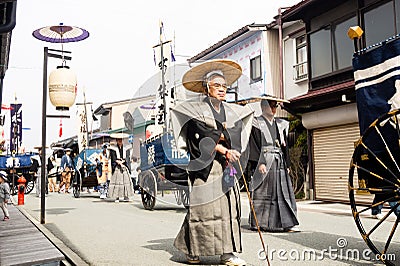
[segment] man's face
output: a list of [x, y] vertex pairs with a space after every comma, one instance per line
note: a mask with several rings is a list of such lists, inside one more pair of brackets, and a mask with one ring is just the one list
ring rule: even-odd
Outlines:
[[224, 78], [220, 76], [214, 76], [216, 77], [211, 78], [209, 82], [208, 83], [209, 86], [208, 91], [210, 97], [213, 97], [219, 100], [220, 101], [224, 101], [226, 97], [227, 86]]
[[118, 146], [122, 146], [122, 139], [116, 139], [117, 144]]
[[267, 115], [268, 116], [274, 116], [276, 113], [277, 109], [279, 105], [278, 105], [277, 101], [275, 101], [269, 100], [267, 105], [263, 105], [262, 108], [263, 114]]

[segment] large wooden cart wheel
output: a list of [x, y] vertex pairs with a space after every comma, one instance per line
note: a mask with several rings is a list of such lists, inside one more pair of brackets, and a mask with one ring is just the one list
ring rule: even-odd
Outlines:
[[[31, 181], [28, 181], [25, 185], [24, 194], [29, 194], [33, 190], [35, 183], [32, 179]], [[14, 194], [12, 195], [17, 195], [18, 193], [18, 184], [15, 184], [14, 189]]]
[[23, 193], [28, 194], [33, 190], [35, 182], [32, 180], [30, 181], [29, 181], [26, 183], [25, 192]]
[[81, 183], [82, 183], [80, 171], [75, 171], [72, 180], [73, 180], [72, 182], [73, 194], [75, 198], [79, 198], [80, 197], [81, 187]]
[[189, 196], [189, 188], [186, 188], [181, 190], [181, 199], [182, 203], [186, 209], [187, 208], [188, 208], [190, 203]]
[[77, 184], [73, 184], [73, 194], [75, 198], [79, 198], [80, 196], [80, 192], [81, 190], [79, 185]]
[[174, 190], [174, 194], [177, 205], [181, 205], [182, 203], [182, 191], [180, 190], [176, 190], [175, 192]]
[[153, 210], [154, 207], [156, 202], [157, 188], [157, 186], [156, 177], [152, 170], [147, 170], [140, 174], [143, 176], [139, 177], [142, 179], [141, 190], [141, 195], [142, 203], [145, 209], [148, 210]]
[[[400, 110], [394, 110], [384, 115], [372, 123], [355, 145], [355, 149], [353, 155], [350, 166], [349, 175], [349, 196], [354, 220], [361, 235], [368, 246], [375, 254], [371, 254], [371, 259], [377, 259], [388, 265], [395, 265], [396, 258], [400, 258], [400, 234], [398, 229], [400, 204], [400, 131], [399, 118]], [[383, 206], [381, 215], [376, 216], [372, 216], [372, 210], [380, 207]]]
[[177, 205], [182, 205], [182, 203], [185, 207], [186, 209], [189, 205], [189, 188], [181, 188], [183, 189], [179, 189], [174, 192], [175, 197]]

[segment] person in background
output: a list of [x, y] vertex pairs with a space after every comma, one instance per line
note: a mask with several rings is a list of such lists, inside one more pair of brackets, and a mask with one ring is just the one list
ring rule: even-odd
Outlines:
[[99, 186], [100, 198], [103, 199], [107, 198], [108, 188], [108, 184], [111, 177], [110, 153], [108, 149], [109, 145], [108, 143], [102, 145], [102, 151], [99, 155], [97, 162], [96, 172]]
[[241, 76], [242, 72], [240, 65], [231, 60], [219, 59], [207, 61], [190, 69], [183, 77], [182, 82], [186, 89], [201, 94], [198, 100], [182, 102], [171, 109], [171, 118], [176, 142], [190, 154], [190, 160], [188, 166], [189, 179], [192, 189], [189, 195], [189, 206], [182, 226], [174, 242], [174, 246], [185, 254], [188, 264], [195, 264], [200, 263], [200, 256], [211, 256], [220, 255], [220, 263], [226, 265], [246, 265], [245, 261], [233, 253], [242, 253], [241, 233], [240, 196], [238, 183], [235, 176], [238, 169], [237, 164], [243, 151], [246, 147], [250, 135], [253, 112], [249, 107], [225, 103], [227, 88]]
[[131, 159], [131, 178], [133, 186], [134, 191], [138, 190], [137, 184], [138, 180], [138, 174], [139, 174], [137, 170], [139, 167], [138, 158], [134, 156], [132, 156]]
[[73, 165], [73, 161], [70, 155], [72, 150], [73, 149], [67, 148], [65, 149], [65, 153], [62, 158], [60, 167], [62, 172], [61, 176], [62, 180], [59, 186], [59, 190], [58, 192], [59, 194], [61, 189], [65, 184], [65, 193], [71, 193], [69, 192], [69, 188], [71, 181], [71, 172], [72, 172], [74, 168]]
[[121, 133], [116, 133], [109, 136], [116, 139], [117, 145], [110, 146], [110, 155], [111, 161], [112, 173], [109, 186], [108, 196], [111, 198], [115, 198], [115, 202], [120, 202], [120, 200], [126, 201], [130, 201], [129, 197], [133, 195], [133, 187], [129, 171], [126, 160], [124, 158], [123, 142], [123, 138], [129, 135]]
[[[287, 144], [287, 137], [289, 126], [289, 122], [275, 117], [278, 106], [278, 102], [286, 101], [273, 96], [265, 96], [261, 98], [261, 106], [262, 114], [254, 119], [251, 136], [249, 144], [250, 150], [250, 161], [255, 161], [256, 168], [252, 169], [253, 175], [250, 185], [251, 189], [251, 196], [254, 204], [254, 208], [260, 229], [266, 231], [277, 231], [296, 232], [300, 231], [298, 227], [297, 210], [295, 198], [289, 173], [290, 160], [289, 159], [289, 150]], [[251, 230], [257, 230], [255, 219], [251, 211], [249, 221]]]
[[7, 206], [8, 201], [9, 203], [10, 197], [10, 188], [8, 183], [7, 174], [6, 172], [2, 171], [0, 171], [0, 208], [2, 209], [4, 216], [3, 221], [6, 221], [10, 219], [9, 214], [9, 213]]
[[[38, 155], [31, 156], [31, 163], [30, 172], [33, 172], [34, 177], [35, 175], [35, 180], [36, 196], [40, 197], [41, 195], [41, 159], [42, 147], [35, 147], [38, 151]], [[46, 193], [47, 195], [47, 190]]]
[[47, 160], [47, 175], [49, 184], [48, 186], [49, 192], [58, 192], [57, 179], [57, 167], [55, 158], [53, 153]]

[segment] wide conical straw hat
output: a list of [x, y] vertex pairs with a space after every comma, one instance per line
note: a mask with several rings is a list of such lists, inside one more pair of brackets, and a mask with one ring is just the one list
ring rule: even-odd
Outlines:
[[184, 87], [188, 90], [198, 93], [203, 93], [205, 90], [205, 80], [208, 74], [214, 72], [223, 75], [226, 81], [226, 85], [229, 86], [233, 84], [242, 74], [242, 69], [240, 65], [233, 60], [225, 59], [213, 59], [215, 60], [210, 60], [193, 67], [185, 73], [182, 79], [182, 83]]

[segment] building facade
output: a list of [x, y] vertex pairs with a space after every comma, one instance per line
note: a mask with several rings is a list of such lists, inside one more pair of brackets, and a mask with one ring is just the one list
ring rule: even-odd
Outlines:
[[[310, 186], [314, 198], [318, 200], [341, 201], [348, 201], [348, 174], [350, 162], [354, 148], [354, 143], [360, 136], [355, 95], [355, 90], [352, 66], [352, 60], [355, 49], [353, 41], [347, 37], [347, 32], [350, 27], [358, 25], [364, 30], [364, 34], [360, 40], [357, 49], [364, 48], [382, 41], [400, 32], [400, 0], [340, 0], [330, 1], [306, 0], [283, 12], [281, 18], [284, 23], [292, 23], [300, 20], [304, 23], [307, 48], [308, 89], [307, 93], [291, 98], [290, 110], [302, 115], [303, 125], [308, 129], [310, 172]], [[371, 202], [369, 196], [359, 199]]]

